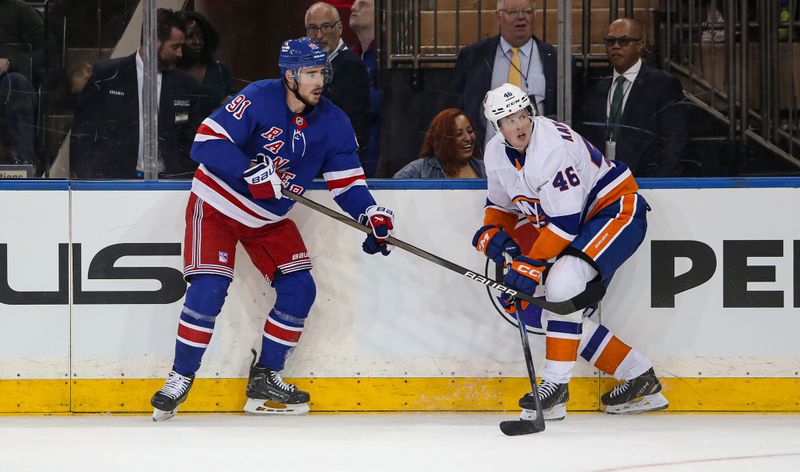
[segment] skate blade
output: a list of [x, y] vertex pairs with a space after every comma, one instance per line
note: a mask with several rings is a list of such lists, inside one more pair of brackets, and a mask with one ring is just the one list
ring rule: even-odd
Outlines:
[[173, 410], [169, 411], [161, 410], [154, 408], [153, 414], [152, 418], [154, 422], [158, 422], [167, 420], [175, 416], [177, 412], [177, 408]]
[[307, 403], [295, 404], [287, 404], [261, 399], [251, 399], [249, 397], [243, 409], [247, 415], [259, 416], [262, 415], [304, 415], [310, 411], [310, 407]]
[[662, 393], [659, 393], [648, 395], [624, 404], [612, 406], [606, 406], [606, 413], [611, 414], [635, 414], [666, 409], [668, 407], [669, 403]]
[[[565, 419], [566, 415], [566, 407], [564, 403], [560, 405], [557, 405], [548, 410], [543, 410], [543, 417], [545, 421], [560, 421]], [[536, 419], [537, 415], [536, 410], [523, 409], [519, 420], [528, 421], [532, 421]]]

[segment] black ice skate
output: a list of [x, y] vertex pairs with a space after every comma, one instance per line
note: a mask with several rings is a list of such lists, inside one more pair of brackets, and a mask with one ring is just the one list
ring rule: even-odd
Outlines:
[[261, 366], [256, 363], [256, 354], [253, 350], [254, 358], [250, 368], [249, 377], [246, 393], [248, 399], [243, 409], [247, 414], [258, 415], [274, 415], [278, 414], [293, 415], [304, 415], [310, 410], [308, 403], [310, 399], [309, 393], [298, 389], [294, 385], [284, 382], [279, 373], [269, 368]]
[[165, 386], [153, 395], [150, 402], [154, 408], [153, 417], [153, 421], [163, 421], [171, 418], [176, 414], [179, 405], [185, 401], [193, 383], [195, 376], [184, 376], [173, 370], [169, 374]]
[[602, 396], [601, 401], [605, 407], [605, 411], [610, 414], [628, 414], [667, 409], [668, 401], [661, 392], [662, 387], [654, 372], [652, 367], [648, 371], [631, 380], [624, 381]]
[[[568, 384], [559, 384], [545, 380], [543, 380], [538, 388], [538, 394], [541, 405], [544, 420], [549, 421], [563, 420], [566, 415], [566, 404], [569, 398]], [[525, 420], [534, 420], [536, 416], [535, 400], [531, 391], [519, 400], [519, 405], [523, 410], [520, 419]]]

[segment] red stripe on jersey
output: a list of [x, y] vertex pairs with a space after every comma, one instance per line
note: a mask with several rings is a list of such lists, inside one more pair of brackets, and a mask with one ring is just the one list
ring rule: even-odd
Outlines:
[[197, 134], [201, 134], [201, 135], [214, 137], [220, 139], [228, 140], [228, 138], [223, 134], [217, 132], [205, 124], [201, 124], [197, 130]]
[[178, 336], [186, 340], [200, 344], [209, 344], [212, 336], [211, 332], [200, 331], [192, 328], [190, 326], [180, 323], [178, 329]]
[[204, 183], [216, 193], [224, 198], [251, 216], [263, 221], [271, 221], [271, 220], [255, 212], [247, 207], [239, 200], [232, 195], [225, 189], [221, 186], [213, 179], [203, 172], [202, 169], [198, 169], [195, 174], [194, 178]]
[[359, 175], [340, 179], [328, 180], [327, 183], [327, 187], [329, 191], [340, 188], [344, 188], [348, 186], [354, 182], [360, 180], [366, 180], [364, 173]]
[[264, 331], [271, 336], [291, 343], [297, 343], [301, 335], [302, 331], [297, 331], [285, 329], [274, 324], [268, 319], [264, 327]]

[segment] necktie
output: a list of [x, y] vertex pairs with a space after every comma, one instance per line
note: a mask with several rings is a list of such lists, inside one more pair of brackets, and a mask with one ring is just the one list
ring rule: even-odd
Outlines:
[[521, 64], [519, 54], [519, 48], [515, 47], [512, 47], [512, 56], [511, 63], [509, 69], [508, 78], [507, 82], [511, 84], [521, 88]]
[[616, 141], [619, 131], [617, 125], [620, 117], [624, 95], [623, 91], [626, 80], [624, 76], [620, 74], [615, 81], [616, 85], [612, 99], [609, 116], [609, 122], [610, 126], [609, 133], [609, 140]]

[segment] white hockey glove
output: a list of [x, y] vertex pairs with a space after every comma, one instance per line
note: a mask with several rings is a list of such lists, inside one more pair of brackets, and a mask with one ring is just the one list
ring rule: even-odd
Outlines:
[[376, 205], [372, 205], [366, 209], [364, 214], [360, 215], [359, 222], [370, 227], [373, 232], [367, 236], [361, 247], [366, 253], [371, 255], [379, 252], [385, 256], [390, 253], [392, 246], [387, 244], [385, 239], [393, 234], [394, 226], [393, 218], [394, 216], [393, 211], [385, 207]]
[[246, 170], [243, 174], [243, 178], [246, 182], [253, 197], [257, 199], [280, 199], [282, 186], [280, 177], [278, 175], [273, 161], [267, 156], [259, 154], [256, 159], [251, 160], [251, 167]]

